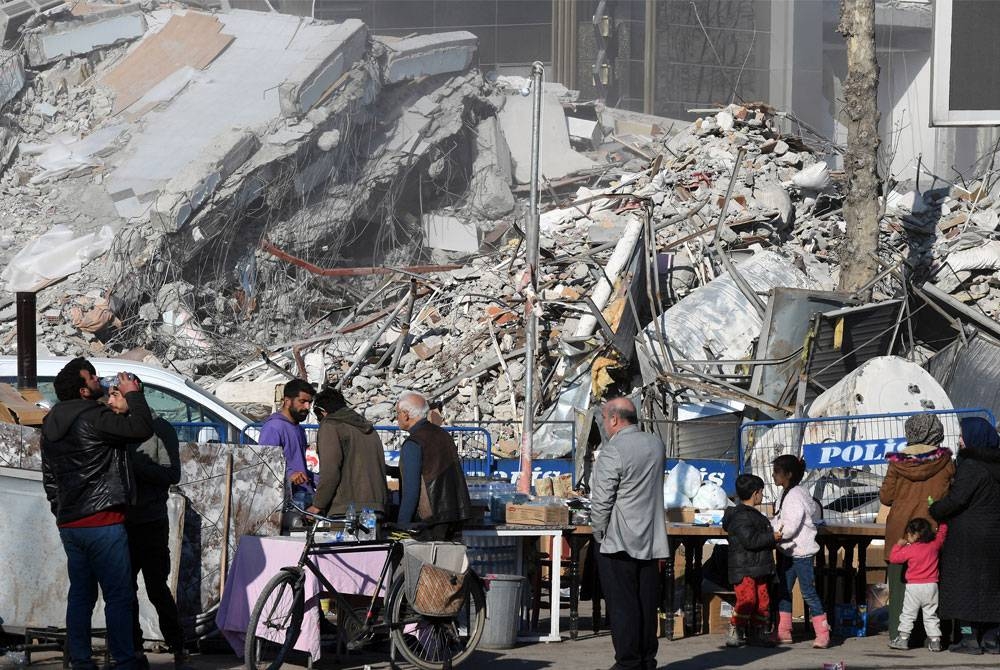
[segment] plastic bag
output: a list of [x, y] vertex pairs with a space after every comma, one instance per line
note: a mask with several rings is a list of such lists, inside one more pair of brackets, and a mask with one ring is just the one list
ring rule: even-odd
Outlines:
[[680, 460], [668, 474], [667, 480], [669, 484], [672, 477], [674, 482], [673, 486], [684, 496], [688, 498], [693, 498], [700, 488], [702, 483], [703, 476], [700, 470], [688, 464]]
[[664, 509], [669, 509], [687, 507], [691, 507], [691, 500], [685, 496], [677, 489], [675, 480], [673, 483], [668, 477], [663, 486], [664, 504]]
[[699, 489], [692, 499], [693, 506], [700, 510], [710, 509], [714, 510], [723, 509], [728, 506], [730, 502], [724, 490], [719, 485], [712, 482], [705, 482]]

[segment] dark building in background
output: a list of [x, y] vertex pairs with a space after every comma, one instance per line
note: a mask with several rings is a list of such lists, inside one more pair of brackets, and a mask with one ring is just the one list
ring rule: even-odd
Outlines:
[[[686, 109], [743, 100], [767, 100], [774, 67], [770, 59], [772, 14], [779, 10], [791, 14], [792, 0], [565, 0], [268, 0], [230, 0], [229, 7], [310, 16], [323, 20], [362, 19], [374, 34], [393, 36], [463, 30], [479, 36], [479, 63], [482, 71], [527, 76], [532, 62], [539, 59], [546, 65], [546, 78], [581, 92], [581, 99], [602, 99], [612, 106], [677, 118], [687, 118]], [[226, 0], [192, 0], [216, 6]]]

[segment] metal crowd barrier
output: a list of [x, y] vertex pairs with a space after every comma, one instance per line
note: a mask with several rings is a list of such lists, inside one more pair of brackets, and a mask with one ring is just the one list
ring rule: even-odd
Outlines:
[[207, 443], [212, 442], [229, 442], [228, 428], [225, 423], [205, 422], [171, 422], [178, 436], [178, 440], [182, 443], [191, 442]]
[[[743, 423], [739, 436], [739, 455], [740, 471], [758, 475], [765, 480], [765, 502], [776, 502], [781, 492], [773, 483], [771, 462], [781, 454], [801, 455], [807, 465], [803, 483], [821, 504], [825, 519], [832, 522], [874, 522], [878, 514], [879, 506], [878, 494], [887, 469], [887, 457], [906, 446], [904, 424], [909, 417], [923, 412], [902, 412], [881, 414], [776, 420]], [[944, 427], [943, 445], [957, 454], [960, 435], [959, 420], [968, 417], [983, 417], [995, 426], [995, 418], [990, 410], [981, 408], [934, 410], [927, 412], [938, 416]]]
[[[492, 437], [487, 429], [471, 426], [442, 426], [453, 437], [463, 464], [463, 469], [468, 476], [478, 476], [487, 477], [492, 474], [494, 465], [492, 450]], [[390, 465], [398, 465], [399, 451], [407, 435], [396, 426], [377, 425], [373, 426], [382, 440], [386, 463]], [[263, 421], [249, 425], [240, 433], [239, 444], [256, 443]], [[308, 444], [315, 444], [319, 424], [299, 424], [306, 432]]]

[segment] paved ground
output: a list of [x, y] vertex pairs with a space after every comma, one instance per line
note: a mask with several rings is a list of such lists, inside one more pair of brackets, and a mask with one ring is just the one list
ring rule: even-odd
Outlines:
[[[744, 648], [732, 650], [726, 649], [722, 635], [703, 635], [675, 641], [661, 640], [658, 657], [660, 670], [701, 670], [709, 668], [755, 670], [822, 670], [825, 664], [843, 661], [847, 670], [951, 668], [958, 670], [1000, 667], [1000, 656], [967, 656], [944, 652], [935, 654], [921, 648], [901, 653], [887, 648], [888, 637], [885, 633], [871, 637], [847, 639], [826, 650], [813, 650], [808, 641], [771, 649]], [[522, 645], [510, 650], [477, 652], [462, 667], [471, 670], [541, 670], [554, 669], [579, 670], [605, 670], [613, 664], [611, 639], [607, 631], [594, 636], [589, 632], [575, 641], [566, 640], [561, 643]], [[367, 666], [374, 670], [390, 669], [386, 650], [376, 649], [366, 653], [346, 656], [339, 663], [331, 656], [326, 656], [314, 666], [320, 670], [363, 670]], [[197, 654], [190, 660], [197, 670], [234, 670], [244, 667], [233, 654]], [[52, 670], [61, 666], [61, 661], [50, 654], [39, 654], [32, 666]], [[172, 659], [164, 655], [153, 655], [151, 659], [154, 670], [172, 669]], [[304, 661], [298, 658], [299, 664], [285, 664], [287, 668], [305, 668]], [[581, 623], [590, 626], [589, 611]]]

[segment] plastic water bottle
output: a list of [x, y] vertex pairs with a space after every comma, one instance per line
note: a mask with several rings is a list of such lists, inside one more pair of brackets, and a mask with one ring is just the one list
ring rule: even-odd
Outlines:
[[360, 528], [366, 540], [374, 540], [373, 533], [375, 525], [374, 511], [370, 508], [366, 507], [362, 509], [360, 521]]
[[353, 531], [356, 535], [356, 510], [354, 502], [350, 502], [345, 513], [345, 532], [350, 535]]

